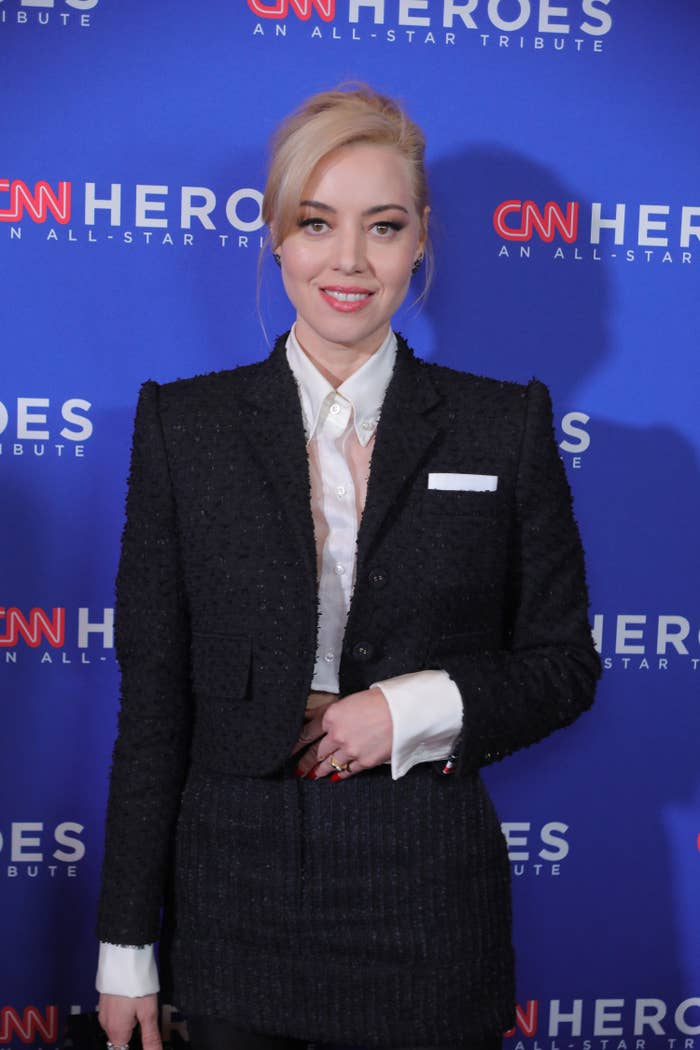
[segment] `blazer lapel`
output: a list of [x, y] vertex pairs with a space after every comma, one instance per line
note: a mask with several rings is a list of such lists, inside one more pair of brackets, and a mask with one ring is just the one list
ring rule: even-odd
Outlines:
[[[276, 492], [307, 565], [311, 580], [316, 581], [316, 556], [311, 505], [309, 472], [302, 412], [296, 383], [286, 360], [286, 336], [278, 338], [271, 355], [257, 366], [242, 394], [245, 403], [239, 406], [242, 428], [263, 471]], [[430, 379], [403, 339], [399, 336], [395, 368], [386, 393], [376, 434], [365, 506], [358, 534], [356, 575], [358, 579], [380, 529], [401, 491], [420, 467], [440, 431], [438, 424], [429, 418], [429, 413], [441, 400]]]
[[366, 502], [359, 530], [356, 578], [359, 579], [378, 533], [386, 517], [394, 505], [403, 487], [409, 482], [421, 465], [440, 431], [439, 426], [426, 414], [442, 400], [427, 374], [402, 338], [398, 337], [397, 356], [394, 371], [386, 393], [376, 434], [371, 463]]
[[244, 403], [241, 407], [241, 420], [245, 434], [266, 478], [275, 490], [308, 569], [310, 578], [316, 586], [316, 556], [311, 504], [309, 471], [302, 412], [296, 383], [287, 362], [285, 352], [286, 336], [278, 338], [270, 356], [258, 364], [249, 384], [243, 393]]

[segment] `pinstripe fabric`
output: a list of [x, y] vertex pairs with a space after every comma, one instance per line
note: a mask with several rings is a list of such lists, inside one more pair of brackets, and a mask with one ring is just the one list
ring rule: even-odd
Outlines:
[[215, 778], [192, 771], [181, 808], [174, 901], [177, 920], [171, 951], [175, 979], [171, 997], [185, 1011], [235, 1018], [238, 1025], [263, 1032], [319, 1040], [380, 1046], [441, 1044], [504, 1029], [511, 1023], [513, 999], [508, 860], [495, 813], [479, 780], [438, 778], [430, 768], [416, 767], [397, 783], [381, 768], [340, 783], [298, 780], [292, 775], [263, 779]]

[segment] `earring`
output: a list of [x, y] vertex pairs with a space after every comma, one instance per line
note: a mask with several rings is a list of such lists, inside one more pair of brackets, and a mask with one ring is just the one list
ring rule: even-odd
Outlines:
[[281, 257], [279, 253], [277, 252], [273, 252], [272, 254], [275, 261], [277, 265], [281, 267]]
[[411, 271], [412, 275], [415, 275], [423, 262], [424, 256], [422, 253], [414, 262], [413, 266]]

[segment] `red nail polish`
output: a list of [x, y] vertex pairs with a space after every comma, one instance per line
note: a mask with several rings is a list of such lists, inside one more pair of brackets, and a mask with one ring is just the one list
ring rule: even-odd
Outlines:
[[300, 767], [296, 767], [295, 772], [296, 776], [299, 778], [303, 778], [305, 775], [303, 771]]
[[317, 779], [317, 774], [312, 770], [306, 774], [306, 779], [313, 780]]
[[336, 782], [342, 779], [339, 772], [334, 772], [329, 778], [332, 782]]

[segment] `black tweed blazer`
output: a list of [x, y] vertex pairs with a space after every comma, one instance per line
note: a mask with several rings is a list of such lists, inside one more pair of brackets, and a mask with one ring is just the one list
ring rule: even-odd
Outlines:
[[[113, 766], [98, 937], [109, 942], [139, 945], [158, 939], [160, 910], [182, 787], [189, 768], [257, 777], [271, 776], [284, 765], [301, 727], [314, 664], [317, 620], [316, 562], [305, 439], [298, 395], [281, 337], [268, 360], [163, 386], [148, 381], [142, 389], [136, 417], [126, 521], [117, 587], [116, 642], [122, 673], [122, 706]], [[427, 668], [444, 668], [458, 685], [464, 702], [464, 733], [455, 777], [465, 776], [571, 722], [592, 700], [599, 667], [588, 623], [583, 557], [565, 474], [554, 441], [548, 390], [536, 380], [525, 386], [478, 377], [417, 360], [402, 339], [378, 426], [366, 502], [358, 539], [356, 580], [340, 664], [341, 693], [359, 691], [378, 679]], [[496, 492], [429, 489], [428, 475], [437, 472], [496, 475]]]

